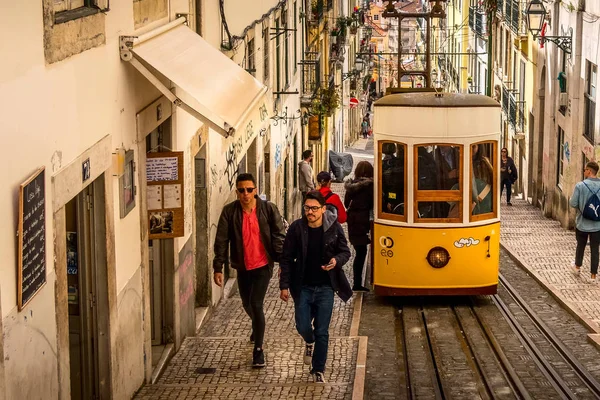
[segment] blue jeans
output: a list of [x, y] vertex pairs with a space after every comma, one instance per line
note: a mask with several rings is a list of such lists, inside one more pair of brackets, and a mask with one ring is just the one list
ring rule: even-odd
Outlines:
[[307, 344], [314, 344], [311, 373], [320, 372], [324, 372], [328, 349], [329, 329], [333, 308], [334, 300], [334, 292], [331, 286], [302, 286], [298, 298], [294, 299], [295, 303], [295, 318], [297, 330]]

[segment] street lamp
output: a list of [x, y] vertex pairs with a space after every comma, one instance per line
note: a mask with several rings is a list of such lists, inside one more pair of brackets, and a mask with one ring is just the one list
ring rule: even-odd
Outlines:
[[526, 11], [527, 17], [527, 21], [529, 30], [535, 39], [537, 38], [539, 34], [542, 29], [545, 18], [547, 13], [543, 4], [540, 0], [532, 0], [528, 6]]
[[363, 71], [365, 63], [361, 58], [356, 58], [355, 61], [354, 69], [353, 70], [348, 72], [349, 73], [342, 73], [342, 80], [345, 80], [352, 77], [359, 76], [362, 71]]
[[554, 43], [567, 54], [571, 54], [572, 44], [572, 28], [569, 28], [569, 36], [551, 36], [539, 35], [543, 28], [547, 12], [541, 0], [531, 0], [526, 11], [527, 16], [528, 28], [534, 39], [538, 39], [542, 45], [547, 41]]

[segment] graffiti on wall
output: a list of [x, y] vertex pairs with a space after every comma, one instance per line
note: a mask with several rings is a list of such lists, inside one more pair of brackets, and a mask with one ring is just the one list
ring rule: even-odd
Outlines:
[[563, 148], [565, 159], [566, 157], [567, 162], [570, 162], [570, 155], [571, 155], [569, 146], [569, 142], [565, 142]]
[[282, 145], [278, 143], [276, 145], [274, 157], [275, 167], [276, 170], [280, 165], [282, 160]]
[[238, 173], [238, 153], [236, 150], [236, 144], [232, 143], [227, 150], [225, 159], [226, 159], [225, 175], [226, 175], [230, 191], [233, 187]]

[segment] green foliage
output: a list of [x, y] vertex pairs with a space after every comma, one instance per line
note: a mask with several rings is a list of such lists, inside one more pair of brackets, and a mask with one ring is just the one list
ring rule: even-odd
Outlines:
[[332, 88], [320, 88], [311, 105], [311, 112], [313, 115], [326, 116], [331, 116], [334, 112], [340, 105], [340, 97], [336, 88], [334, 87]]

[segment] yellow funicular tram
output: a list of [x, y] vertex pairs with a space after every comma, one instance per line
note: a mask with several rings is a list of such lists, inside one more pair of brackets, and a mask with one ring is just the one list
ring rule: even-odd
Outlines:
[[500, 104], [484, 95], [425, 92], [389, 94], [374, 103], [375, 179], [375, 208], [372, 246], [373, 264], [372, 279], [376, 294], [389, 296], [410, 295], [467, 295], [496, 293], [498, 280], [500, 228], [499, 153], [500, 125]]

